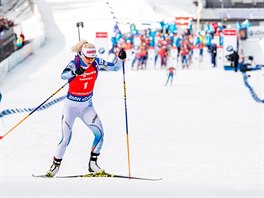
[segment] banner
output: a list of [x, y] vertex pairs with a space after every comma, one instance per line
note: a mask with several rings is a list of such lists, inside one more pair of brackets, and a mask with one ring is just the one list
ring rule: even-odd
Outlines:
[[225, 57], [231, 53], [227, 51], [227, 47], [232, 46], [232, 47], [236, 52], [237, 50], [237, 31], [234, 29], [228, 29], [223, 31], [224, 35], [223, 50], [224, 65], [228, 65], [229, 67], [230, 63]]
[[148, 52], [147, 67], [149, 69], [154, 69], [155, 67], [155, 52], [154, 47], [149, 47]]
[[175, 67], [176, 69], [178, 62], [178, 57], [177, 56], [178, 52], [177, 47], [173, 46], [171, 48], [170, 56], [172, 63], [172, 67]]
[[250, 39], [263, 39], [264, 37], [264, 27], [262, 26], [250, 26], [252, 27], [248, 27], [247, 32], [247, 38]]
[[96, 32], [95, 47], [96, 45], [97, 52], [97, 56], [104, 59], [108, 61], [108, 33], [106, 32]]

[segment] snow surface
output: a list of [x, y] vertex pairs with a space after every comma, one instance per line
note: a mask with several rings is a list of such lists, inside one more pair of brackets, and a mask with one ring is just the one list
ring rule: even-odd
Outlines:
[[[0, 142], [1, 156], [0, 198], [63, 197], [122, 198], [126, 197], [179, 198], [263, 198], [263, 103], [256, 103], [244, 85], [241, 73], [227, 72], [222, 69], [212, 69], [206, 64], [199, 69], [195, 67], [189, 70], [178, 70], [172, 86], [165, 87], [166, 72], [162, 70], [132, 71], [127, 67], [126, 75], [129, 135], [131, 166], [131, 175], [154, 178], [162, 177], [163, 180], [155, 182], [107, 178], [51, 179], [32, 178], [31, 173], [45, 173], [52, 163], [52, 158], [61, 134], [60, 123], [63, 101], [45, 110], [33, 114]], [[47, 41], [41, 49], [15, 68], [1, 84], [2, 100], [1, 109], [38, 106], [65, 83], [60, 78], [60, 73], [73, 55], [69, 48], [76, 43], [78, 39], [75, 22], [84, 21], [85, 28], [81, 29], [82, 36], [92, 42], [97, 30], [109, 30], [111, 17], [107, 15], [102, 1], [67, 1], [58, 1], [36, 1], [47, 25]], [[128, 171], [122, 71], [118, 72], [100, 72], [94, 92], [93, 102], [105, 128], [105, 141], [98, 164], [109, 172], [128, 175]], [[81, 174], [86, 172], [93, 135], [80, 120], [76, 120], [73, 130], [73, 137], [65, 155], [59, 175]], [[28, 114], [14, 114], [1, 118], [1, 136], [27, 115]], [[263, 99], [263, 72], [251, 72], [249, 80], [259, 97]], [[52, 99], [65, 95], [67, 87], [56, 94]]]

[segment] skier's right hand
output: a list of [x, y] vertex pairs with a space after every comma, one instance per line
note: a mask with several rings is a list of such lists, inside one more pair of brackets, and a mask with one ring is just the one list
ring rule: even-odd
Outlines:
[[86, 70], [82, 67], [78, 67], [80, 68], [76, 68], [73, 72], [73, 74], [77, 76], [78, 75], [82, 75], [85, 71]]

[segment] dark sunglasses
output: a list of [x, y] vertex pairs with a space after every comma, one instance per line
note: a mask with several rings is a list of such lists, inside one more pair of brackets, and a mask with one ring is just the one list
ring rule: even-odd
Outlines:
[[91, 58], [91, 57], [82, 56], [88, 61], [94, 61], [95, 59], [95, 57]]

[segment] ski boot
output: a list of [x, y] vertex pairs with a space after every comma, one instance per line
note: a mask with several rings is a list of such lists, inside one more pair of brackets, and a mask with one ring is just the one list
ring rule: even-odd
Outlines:
[[61, 163], [62, 159], [56, 159], [54, 156], [53, 163], [50, 168], [48, 172], [46, 173], [46, 177], [53, 177], [58, 173]]
[[97, 165], [97, 158], [100, 154], [98, 152], [98, 154], [91, 152], [91, 155], [88, 167], [89, 172], [95, 174], [102, 174], [106, 171], [102, 169]]

